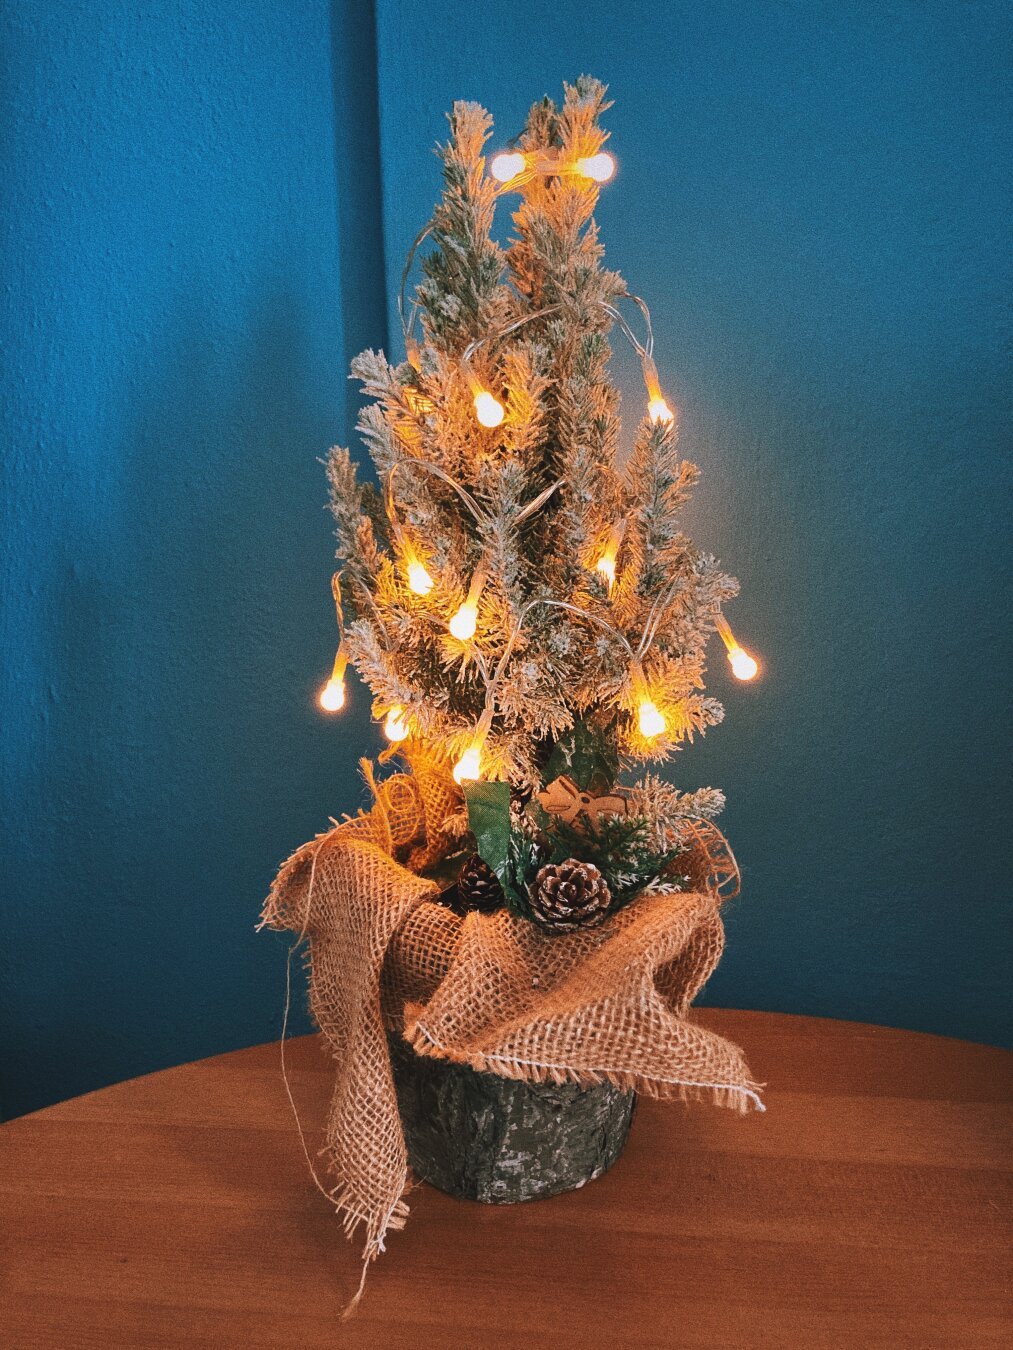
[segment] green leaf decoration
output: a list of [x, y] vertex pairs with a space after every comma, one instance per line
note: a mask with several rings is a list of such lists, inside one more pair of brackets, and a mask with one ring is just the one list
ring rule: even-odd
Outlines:
[[475, 838], [478, 854], [495, 873], [508, 897], [518, 895], [514, 882], [511, 852], [510, 790], [508, 783], [476, 781], [465, 784], [463, 790], [468, 813], [469, 826]]
[[[569, 857], [577, 857], [596, 866], [605, 878], [612, 895], [612, 912], [624, 907], [648, 884], [661, 876], [682, 850], [656, 852], [650, 842], [651, 824], [645, 817], [603, 817], [595, 828], [584, 816], [570, 825], [560, 819], [553, 820], [549, 837], [552, 848], [551, 861], [559, 863]], [[681, 883], [682, 878], [670, 877], [673, 883]]]
[[518, 916], [529, 920], [533, 918], [530, 903], [530, 887], [544, 858], [540, 858], [536, 853], [534, 841], [523, 833], [514, 829], [510, 839], [510, 868], [512, 889], [505, 888], [508, 908]]
[[569, 776], [581, 791], [605, 793], [613, 786], [618, 775], [619, 761], [617, 750], [600, 730], [583, 721], [578, 721], [571, 730], [558, 740], [545, 768], [543, 783], [548, 784], [561, 775]]

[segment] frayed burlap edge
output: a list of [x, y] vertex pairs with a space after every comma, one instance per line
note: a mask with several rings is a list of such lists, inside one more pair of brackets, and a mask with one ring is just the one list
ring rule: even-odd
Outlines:
[[416, 1022], [405, 1035], [405, 1040], [416, 1054], [451, 1062], [516, 1081], [578, 1086], [584, 1088], [599, 1086], [606, 1082], [624, 1091], [633, 1091], [656, 1100], [673, 1100], [704, 1102], [745, 1114], [751, 1110], [766, 1111], [759, 1093], [764, 1085], [750, 1081], [743, 1085], [658, 1079], [622, 1069], [616, 1066], [604, 1066], [577, 1070], [562, 1064], [539, 1063], [514, 1057], [480, 1053], [462, 1054], [451, 1051], [437, 1041], [421, 1022]]

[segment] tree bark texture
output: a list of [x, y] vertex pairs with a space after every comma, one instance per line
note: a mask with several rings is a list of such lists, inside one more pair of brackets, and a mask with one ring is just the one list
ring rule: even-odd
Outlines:
[[625, 1143], [634, 1111], [635, 1093], [622, 1091], [608, 1083], [588, 1088], [550, 1083], [534, 1084], [507, 1079], [434, 1058], [417, 1056], [401, 1038], [389, 1037], [398, 1102], [408, 1148], [410, 1166], [417, 1177], [454, 1196], [494, 1204], [518, 1203], [575, 1189], [603, 1174], [617, 1159]]

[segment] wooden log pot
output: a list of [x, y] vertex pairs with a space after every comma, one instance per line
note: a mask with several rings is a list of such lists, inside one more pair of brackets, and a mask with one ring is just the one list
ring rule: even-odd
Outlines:
[[571, 1084], [534, 1084], [508, 1079], [438, 1059], [418, 1056], [399, 1036], [389, 1038], [398, 1104], [414, 1176], [451, 1195], [488, 1204], [511, 1204], [550, 1196], [578, 1188], [606, 1172], [620, 1156], [631, 1125], [636, 1095], [606, 1083], [585, 1089]]

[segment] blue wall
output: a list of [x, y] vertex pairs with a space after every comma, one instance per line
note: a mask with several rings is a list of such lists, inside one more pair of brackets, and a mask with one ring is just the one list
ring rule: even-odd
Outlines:
[[[1009, 11], [999, 3], [819, 2], [517, 3], [478, 6], [466, 25], [454, 0], [415, 2], [378, 0], [387, 292], [434, 191], [427, 153], [455, 96], [485, 103], [504, 141], [517, 131], [529, 101], [583, 70], [607, 80], [617, 104], [608, 116], [620, 172], [603, 194], [599, 218], [609, 261], [652, 306], [660, 370], [681, 409], [683, 447], [704, 473], [687, 525], [744, 583], [728, 614], [740, 637], [765, 655], [766, 677], [750, 688], [734, 684], [716, 653], [711, 685], [727, 704], [726, 722], [681, 756], [674, 772], [683, 786], [722, 785], [731, 802], [723, 820], [744, 869], [744, 896], [728, 910], [729, 950], [706, 992], [710, 1002], [864, 1019], [979, 1039], [1009, 1039], [1007, 861], [1003, 844], [1009, 758], [1004, 716], [1010, 615], [1001, 595], [1008, 494], [1009, 179]], [[629, 371], [634, 410], [643, 396]]]
[[6, 4], [4, 12], [4, 255], [8, 270], [0, 330], [7, 357], [4, 441], [3, 778], [2, 1106], [9, 1114], [143, 1071], [277, 1035], [283, 986], [280, 941], [253, 933], [260, 901], [281, 858], [357, 796], [356, 760], [369, 734], [360, 719], [323, 724], [312, 703], [319, 676], [333, 658], [334, 619], [328, 584], [333, 554], [319, 455], [350, 431], [346, 371], [350, 353], [383, 336], [377, 214], [372, 35], [333, 24], [329, 4], [205, 0], [140, 6], [103, 0], [93, 5]]
[[485, 101], [507, 138], [531, 99], [585, 69], [611, 82], [618, 175], [599, 212], [610, 259], [652, 304], [666, 386], [681, 406], [684, 444], [705, 475], [687, 524], [745, 583], [731, 618], [768, 661], [763, 682], [733, 688], [717, 660], [712, 685], [728, 704], [727, 723], [680, 758], [679, 781], [723, 785], [747, 887], [729, 913], [730, 949], [707, 994], [711, 1001], [874, 1020], [988, 1040], [1010, 1038], [1003, 986], [1006, 872], [998, 823], [1006, 769], [1001, 739], [1003, 521], [1008, 197], [1001, 174], [1009, 122], [1004, 63], [1010, 40], [1000, 3], [496, 4], [377, 0], [376, 41], [368, 4], [221, 0], [53, 6], [3, 5], [4, 351], [4, 554], [2, 1108], [12, 1114], [131, 1074], [277, 1035], [282, 976], [279, 940], [252, 932], [261, 895], [286, 852], [360, 798], [354, 760], [377, 745], [362, 712], [325, 722], [312, 709], [313, 690], [331, 655], [330, 540], [318, 455], [351, 432], [344, 369], [355, 349], [386, 341], [385, 301], [438, 186], [431, 150], [455, 96]]

